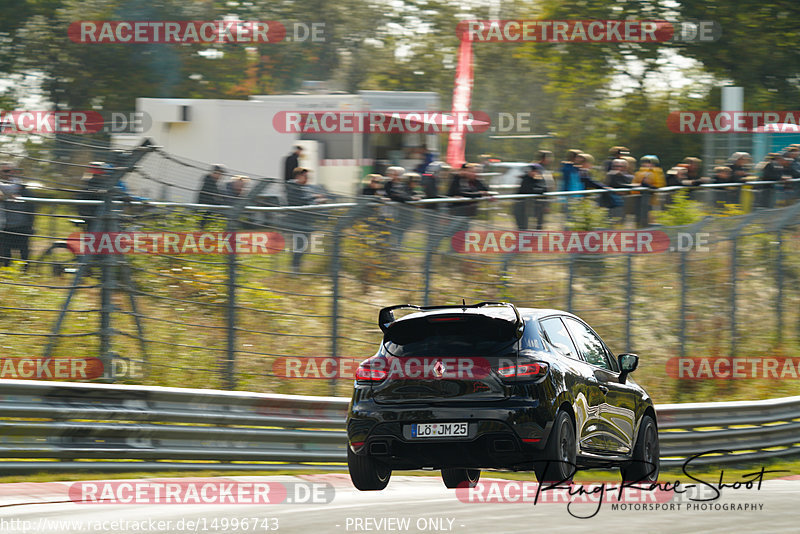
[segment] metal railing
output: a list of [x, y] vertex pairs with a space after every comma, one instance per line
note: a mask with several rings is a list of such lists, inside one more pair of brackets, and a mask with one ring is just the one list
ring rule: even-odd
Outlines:
[[[0, 468], [6, 473], [44, 471], [81, 471], [252, 470], [343, 469], [346, 458], [346, 437], [344, 423], [349, 399], [190, 389], [94, 384], [0, 380], [3, 395], [0, 399]], [[759, 401], [656, 405], [663, 466], [679, 466], [692, 456], [720, 449], [731, 451], [700, 457], [693, 464], [741, 463], [754, 462], [800, 453], [800, 397]]]
[[[792, 354], [800, 337], [799, 287], [800, 255], [794, 245], [800, 223], [800, 203], [792, 203], [800, 189], [796, 181], [780, 191], [783, 207], [775, 209], [716, 209], [716, 214], [686, 226], [652, 228], [674, 239], [679, 233], [708, 236], [706, 251], [694, 247], [655, 254], [464, 254], [453, 249], [451, 238], [465, 228], [484, 231], [517, 229], [513, 208], [527, 202], [549, 231], [561, 231], [579, 215], [565, 200], [569, 197], [595, 198], [608, 190], [545, 193], [538, 196], [502, 195], [481, 199], [434, 198], [401, 204], [362, 198], [303, 207], [249, 205], [248, 198], [228, 198], [232, 206], [149, 201], [97, 200], [24, 197], [18, 200], [37, 204], [35, 232], [31, 236], [31, 270], [23, 271], [17, 262], [0, 271], [0, 339], [9, 357], [101, 357], [106, 364], [121, 360], [137, 365], [142, 374], [110, 373], [104, 379], [137, 384], [226, 388], [304, 394], [345, 394], [347, 380], [295, 380], [274, 370], [279, 358], [364, 359], [373, 353], [381, 337], [375, 318], [380, 307], [399, 303], [444, 304], [466, 301], [503, 300], [524, 307], [564, 309], [576, 313], [592, 325], [615, 352], [642, 352], [642, 385], [673, 388], [661, 398], [688, 400], [732, 395], [743, 382], [717, 381], [712, 389], [698, 381], [664, 380], [666, 360], [673, 357]], [[215, 232], [243, 229], [291, 235], [291, 216], [305, 213], [311, 220], [309, 231], [325, 246], [305, 252], [300, 268], [293, 269], [291, 251], [258, 255], [102, 255], [62, 260], [42, 254], [47, 250], [66, 251], [66, 235], [84, 229], [69, 222], [81, 206], [105, 210], [93, 220], [110, 228], [144, 232], [195, 232], [207, 218]], [[118, 168], [149, 183], [196, 192], [207, 166], [179, 161], [161, 149], [147, 147], [137, 162], [123, 161]], [[684, 186], [658, 189], [637, 188], [625, 197], [626, 227], [608, 217], [609, 211], [587, 202], [600, 216], [591, 228], [632, 229], [647, 224], [653, 208]], [[688, 189], [695, 198], [716, 205], [716, 196], [746, 198], [754, 206], [764, 182], [741, 184], [708, 184]], [[78, 196], [83, 182], [69, 181], [62, 163], [50, 162], [41, 168], [51, 193]], [[268, 187], [282, 189], [285, 184], [254, 177], [251, 201]], [[448, 208], [474, 202], [478, 209], [475, 217], [456, 216]], [[773, 395], [793, 394], [783, 380]], [[28, 158], [29, 171], [40, 161]], [[746, 328], [745, 318], [760, 327]], [[67, 266], [59, 276], [49, 271]]]

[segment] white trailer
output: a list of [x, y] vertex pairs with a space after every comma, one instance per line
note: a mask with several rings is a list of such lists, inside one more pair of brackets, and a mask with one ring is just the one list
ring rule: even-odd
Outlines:
[[114, 144], [133, 147], [146, 137], [172, 155], [199, 163], [200, 169], [170, 167], [165, 170], [151, 169], [147, 172], [167, 174], [157, 178], [172, 185], [166, 186], [131, 173], [126, 184], [132, 192], [152, 199], [194, 202], [207, 165], [217, 164], [246, 175], [283, 179], [284, 160], [296, 144], [305, 148], [299, 164], [312, 170], [312, 183], [319, 184], [336, 193], [351, 195], [355, 193], [364, 175], [371, 172], [376, 157], [409, 168], [418, 161], [407, 157], [412, 148], [424, 146], [429, 150], [438, 150], [437, 135], [344, 133], [309, 134], [285, 133], [274, 126], [273, 120], [278, 113], [292, 111], [439, 111], [439, 95], [431, 92], [362, 91], [357, 94], [252, 95], [249, 100], [185, 99], [137, 98], [137, 110], [142, 118], [142, 127], [136, 135], [115, 135]]

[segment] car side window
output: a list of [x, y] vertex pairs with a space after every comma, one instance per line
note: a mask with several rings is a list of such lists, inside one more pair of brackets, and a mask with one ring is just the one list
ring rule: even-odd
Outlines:
[[539, 331], [539, 327], [537, 323], [531, 319], [527, 319], [522, 339], [521, 340], [522, 344], [521, 348], [536, 351], [544, 351], [545, 349]]
[[571, 318], [567, 317], [565, 321], [574, 337], [576, 345], [586, 361], [591, 364], [609, 370], [613, 370], [610, 364], [607, 352], [600, 338], [584, 324]]
[[542, 320], [541, 324], [549, 340], [561, 353], [570, 358], [579, 359], [579, 354], [563, 322], [557, 317], [553, 317]]

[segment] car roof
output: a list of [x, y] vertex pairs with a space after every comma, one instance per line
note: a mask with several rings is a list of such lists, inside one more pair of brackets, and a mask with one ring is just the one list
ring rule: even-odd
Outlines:
[[[447, 315], [455, 313], [462, 313], [472, 315], [478, 315], [512, 321], [516, 321], [516, 316], [511, 306], [494, 305], [477, 308], [454, 305], [451, 307], [444, 307], [435, 309], [418, 311], [399, 318], [395, 321], [401, 321], [435, 315]], [[524, 321], [530, 321], [553, 315], [563, 315], [575, 317], [574, 315], [568, 312], [556, 309], [534, 308], [517, 308], [517, 310]]]

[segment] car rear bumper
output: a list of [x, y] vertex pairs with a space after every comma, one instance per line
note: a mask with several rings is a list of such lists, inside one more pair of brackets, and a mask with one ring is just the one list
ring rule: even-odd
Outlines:
[[[552, 424], [546, 410], [535, 400], [525, 399], [452, 406], [441, 404], [401, 404], [395, 405], [377, 404], [371, 398], [352, 404], [347, 423], [349, 445], [356, 454], [367, 454], [389, 465], [394, 469], [407, 469], [456, 467], [479, 468], [529, 468], [546, 444]], [[468, 422], [468, 435], [464, 437], [413, 438], [409, 429], [413, 423]]]

